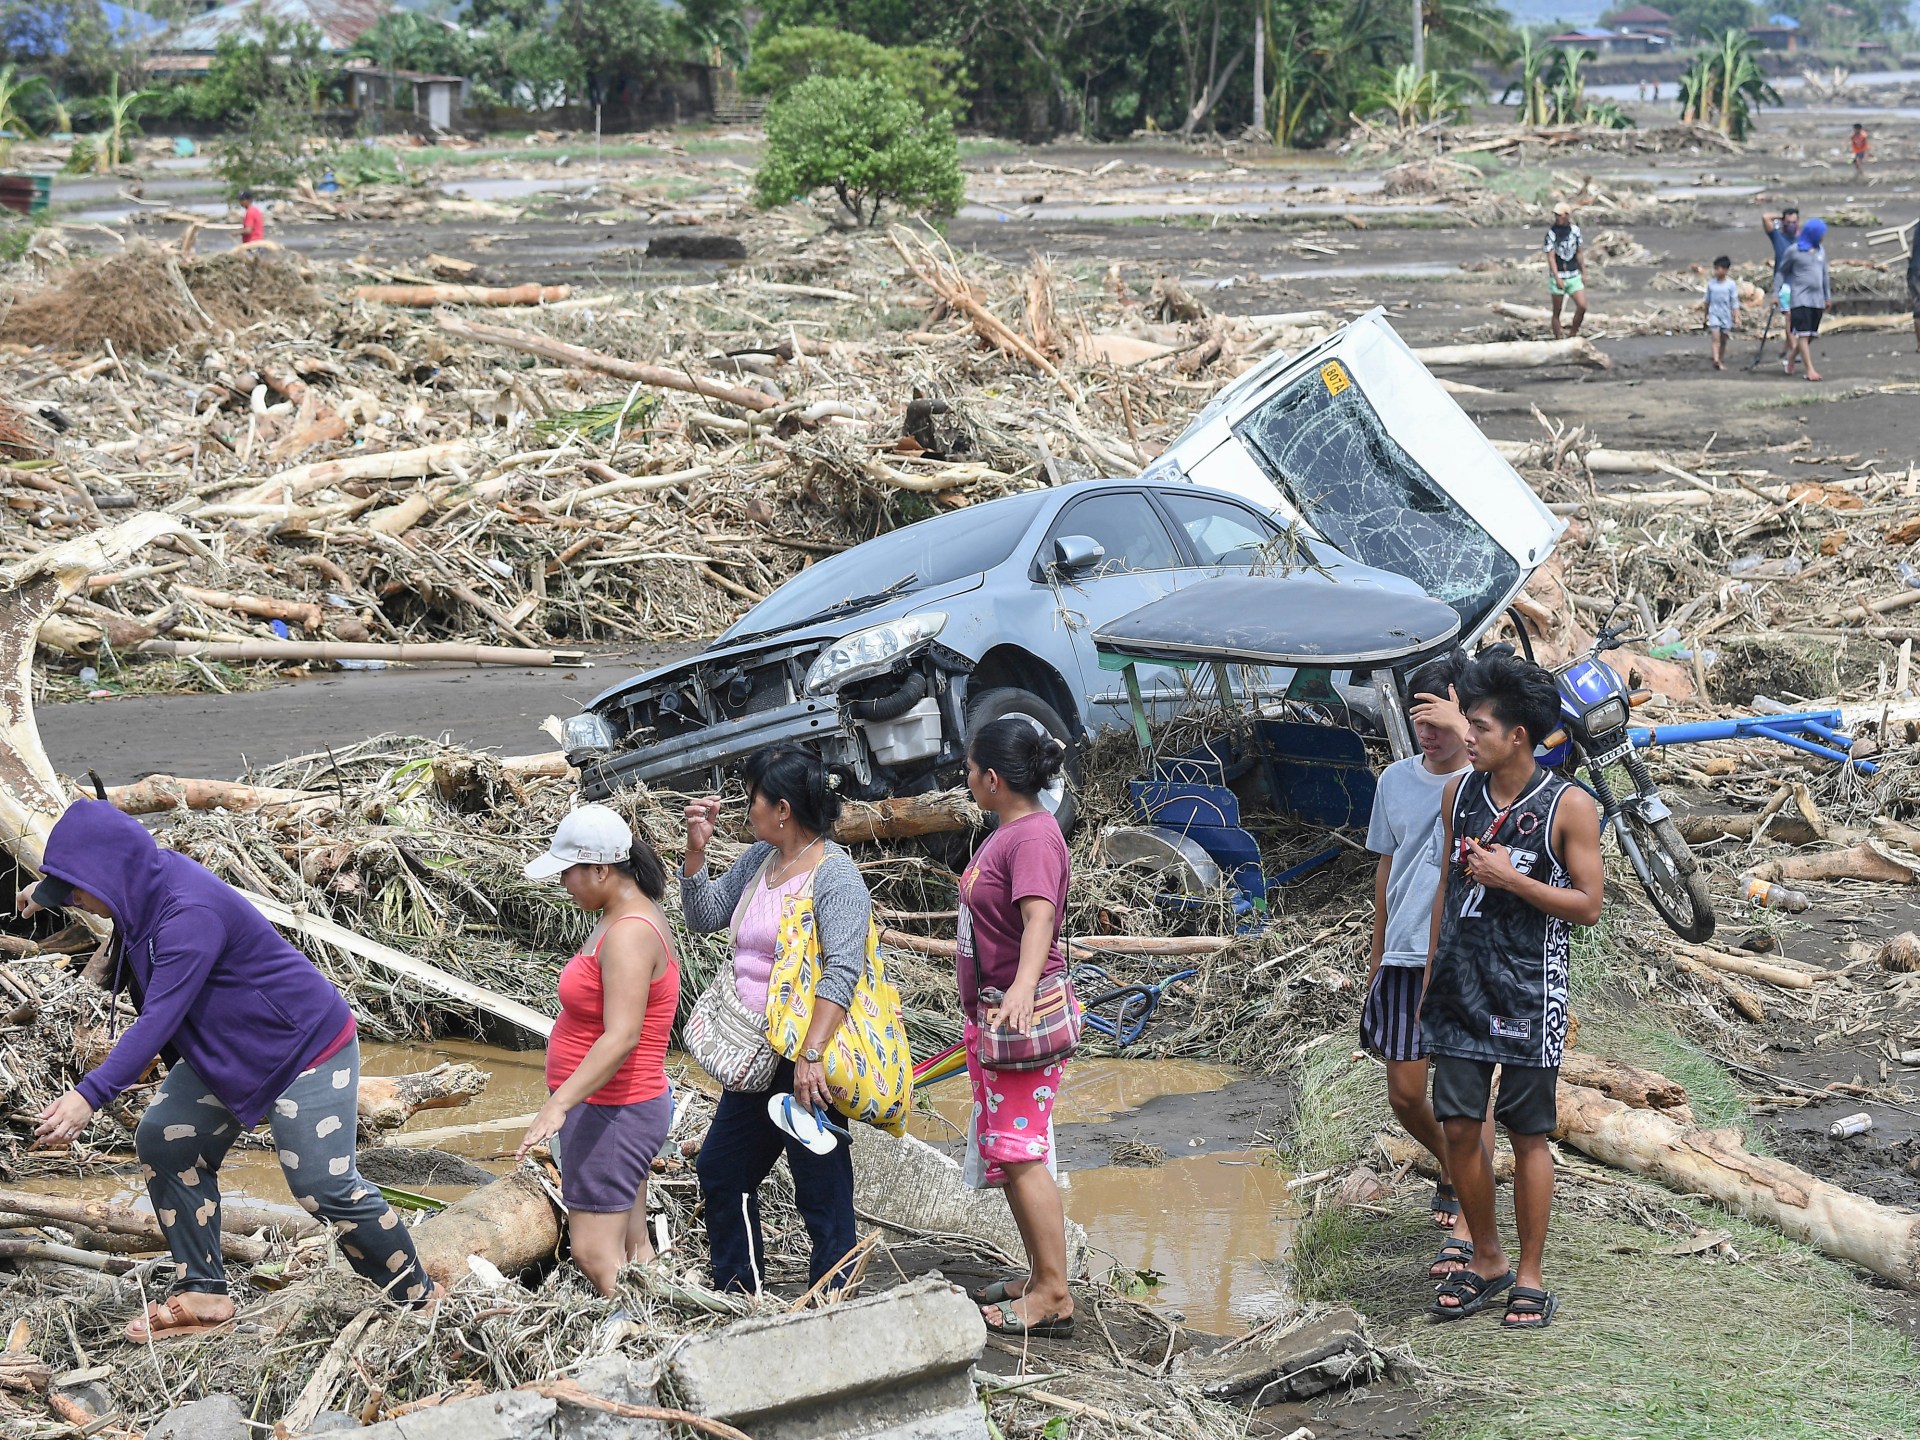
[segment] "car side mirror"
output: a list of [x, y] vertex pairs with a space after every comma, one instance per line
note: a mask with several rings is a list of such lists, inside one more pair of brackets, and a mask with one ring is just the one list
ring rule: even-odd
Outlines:
[[1070, 573], [1086, 570], [1098, 565], [1105, 557], [1104, 547], [1091, 537], [1083, 535], [1067, 535], [1056, 538], [1054, 546], [1054, 568], [1060, 571]]

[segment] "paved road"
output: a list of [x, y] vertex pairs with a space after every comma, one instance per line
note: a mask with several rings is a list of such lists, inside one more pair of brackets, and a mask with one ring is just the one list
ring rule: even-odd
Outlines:
[[597, 693], [646, 667], [672, 659], [675, 652], [597, 657], [593, 668], [472, 668], [441, 666], [332, 674], [246, 693], [141, 697], [40, 707], [36, 713], [42, 740], [57, 770], [78, 777], [92, 767], [109, 783], [125, 783], [153, 773], [220, 779], [235, 778], [249, 768], [386, 733], [449, 735], [459, 743], [517, 754], [555, 748], [538, 727], [545, 716], [573, 714]]

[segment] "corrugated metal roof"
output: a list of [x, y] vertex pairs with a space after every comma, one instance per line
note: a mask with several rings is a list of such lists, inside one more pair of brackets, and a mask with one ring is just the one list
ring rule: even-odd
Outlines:
[[223, 36], [257, 36], [256, 12], [263, 12], [283, 21], [310, 26], [321, 33], [326, 50], [343, 53], [394, 8], [389, 0], [236, 0], [188, 21], [169, 33], [161, 43], [169, 50], [188, 52], [212, 52]]

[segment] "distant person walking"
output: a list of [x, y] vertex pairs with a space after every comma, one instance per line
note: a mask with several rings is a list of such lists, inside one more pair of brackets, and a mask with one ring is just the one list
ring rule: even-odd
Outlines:
[[[1763, 232], [1769, 240], [1773, 258], [1773, 272], [1768, 285], [1769, 295], [1773, 297], [1783, 321], [1787, 319], [1791, 301], [1790, 291], [1782, 282], [1781, 268], [1787, 253], [1797, 239], [1801, 215], [1796, 206], [1786, 205], [1776, 214], [1762, 211], [1761, 222]], [[1790, 336], [1784, 348], [1783, 367], [1790, 374], [1794, 352]], [[1765, 340], [1764, 333], [1760, 344], [1763, 352]], [[1769, 327], [1773, 321], [1770, 314], [1768, 321]], [[1758, 365], [1758, 353], [1753, 364]]]
[[1823, 247], [1826, 224], [1817, 217], [1806, 220], [1792, 249], [1787, 252], [1780, 271], [1783, 287], [1790, 287], [1788, 352], [1783, 370], [1790, 375], [1795, 355], [1802, 359], [1805, 378], [1815, 383], [1823, 378], [1814, 369], [1811, 347], [1830, 299], [1830, 281], [1827, 255]]
[[1853, 125], [1850, 143], [1852, 158], [1852, 165], [1856, 172], [1862, 172], [1869, 155], [1870, 143], [1868, 133], [1862, 124], [1857, 123]]
[[251, 192], [243, 190], [239, 194], [238, 199], [243, 207], [240, 244], [244, 246], [262, 243], [265, 238], [265, 220], [264, 213]]
[[1910, 233], [1906, 272], [1906, 280], [1909, 303], [1913, 318], [1916, 342], [1916, 350], [1920, 350], [1920, 222], [1916, 222]]
[[1717, 370], [1725, 370], [1724, 357], [1730, 335], [1735, 326], [1740, 306], [1738, 284], [1730, 279], [1731, 257], [1723, 255], [1713, 260], [1713, 278], [1707, 283], [1705, 293], [1706, 325], [1710, 334], [1713, 367]]
[[1563, 303], [1570, 296], [1573, 301], [1573, 316], [1564, 334], [1577, 336], [1588, 307], [1584, 294], [1584, 260], [1581, 231], [1573, 222], [1571, 205], [1563, 201], [1555, 206], [1552, 222], [1546, 232], [1544, 246], [1546, 253], [1552, 311], [1552, 334], [1556, 339], [1563, 337], [1562, 316]]

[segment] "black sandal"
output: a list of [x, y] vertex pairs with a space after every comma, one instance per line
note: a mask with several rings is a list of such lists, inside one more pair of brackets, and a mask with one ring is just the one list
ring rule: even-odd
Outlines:
[[1443, 1220], [1434, 1220], [1435, 1224], [1450, 1228], [1458, 1218], [1460, 1211], [1459, 1202], [1454, 1188], [1447, 1182], [1436, 1183], [1432, 1201], [1429, 1208], [1434, 1215], [1447, 1217]]
[[[1448, 1322], [1465, 1318], [1481, 1310], [1514, 1283], [1516, 1276], [1512, 1269], [1498, 1277], [1488, 1278], [1468, 1269], [1457, 1273], [1452, 1279], [1441, 1287], [1438, 1294], [1427, 1310], [1437, 1321]], [[1441, 1302], [1450, 1296], [1457, 1301], [1455, 1305], [1446, 1305]]]
[[1512, 1288], [1500, 1328], [1520, 1330], [1540, 1330], [1548, 1327], [1557, 1311], [1558, 1300], [1555, 1294], [1531, 1287], [1516, 1286]]
[[1442, 1247], [1430, 1265], [1429, 1278], [1444, 1283], [1468, 1266], [1474, 1255], [1474, 1247], [1471, 1241], [1463, 1240], [1456, 1237], [1448, 1240]]

